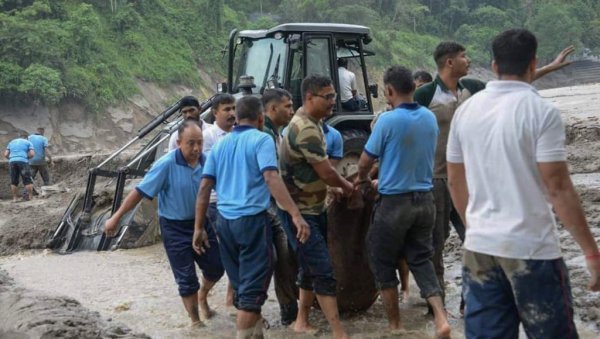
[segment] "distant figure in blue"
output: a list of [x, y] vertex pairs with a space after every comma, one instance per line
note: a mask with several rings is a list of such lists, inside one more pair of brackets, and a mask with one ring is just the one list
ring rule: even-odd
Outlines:
[[34, 157], [35, 154], [33, 146], [27, 139], [27, 134], [20, 134], [20, 137], [15, 139], [10, 142], [4, 152], [4, 157], [9, 159], [11, 184], [11, 190], [13, 197], [13, 202], [17, 202], [17, 189], [19, 182], [19, 178], [21, 178], [24, 186], [27, 190], [28, 194], [25, 198], [25, 200], [29, 200], [33, 195], [33, 189], [30, 166], [28, 162], [30, 158]]
[[48, 164], [45, 159], [48, 158], [48, 163], [53, 164], [51, 156], [47, 149], [49, 145], [48, 140], [44, 135], [45, 130], [41, 127], [37, 128], [37, 132], [29, 136], [28, 139], [33, 146], [35, 154], [29, 161], [30, 166], [32, 175], [32, 180], [35, 180], [38, 172], [39, 172], [43, 180], [44, 185], [47, 186], [50, 184], [50, 177], [48, 169]]

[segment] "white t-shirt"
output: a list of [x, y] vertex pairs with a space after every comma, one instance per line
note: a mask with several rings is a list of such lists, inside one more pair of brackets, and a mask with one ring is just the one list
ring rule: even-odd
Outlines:
[[[178, 130], [175, 130], [172, 134], [169, 140], [168, 149], [169, 152], [177, 148], [178, 148], [177, 142], [178, 136]], [[203, 121], [202, 122], [201, 128], [203, 132], [208, 129], [208, 127], [212, 126], [212, 125]]]
[[547, 193], [537, 166], [537, 162], [553, 162], [566, 161], [565, 130], [558, 110], [540, 97], [535, 88], [526, 83], [518, 81], [490, 81], [486, 88], [461, 105], [452, 120], [447, 148], [447, 161], [453, 163], [464, 163], [469, 194], [466, 216], [468, 227], [464, 246], [467, 250], [506, 258], [546, 260], [559, 258], [561, 254], [556, 229], [556, 224]]
[[355, 74], [343, 67], [338, 67], [338, 71], [340, 87], [340, 98], [341, 102], [345, 102], [353, 98], [352, 90], [356, 90], [356, 81]]
[[[223, 130], [216, 124], [210, 126], [210, 127], [203, 131], [203, 152], [207, 157], [208, 154], [217, 143], [219, 141], [229, 133]], [[216, 191], [213, 189], [210, 196], [210, 203], [217, 203], [217, 198]]]

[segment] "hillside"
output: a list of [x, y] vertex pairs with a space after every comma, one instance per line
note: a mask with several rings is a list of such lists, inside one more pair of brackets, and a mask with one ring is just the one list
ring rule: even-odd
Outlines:
[[[222, 51], [229, 31], [234, 28], [252, 29], [269, 27], [284, 22], [334, 22], [360, 24], [371, 27], [373, 42], [366, 47], [377, 54], [369, 59], [371, 81], [377, 81], [386, 66], [396, 64], [433, 71], [435, 67], [431, 55], [440, 40], [454, 39], [464, 44], [475, 65], [487, 68], [490, 62], [489, 41], [497, 32], [510, 27], [527, 27], [536, 33], [540, 41], [539, 56], [542, 63], [548, 61], [566, 45], [574, 44], [578, 47], [577, 58], [600, 51], [600, 3], [593, 0], [560, 1], [556, 0], [463, 0], [459, 1], [437, 0], [249, 0], [135, 0], [87, 1], [0, 0], [0, 142], [4, 143], [20, 131], [31, 131], [39, 125], [46, 127], [57, 152], [90, 151], [119, 144], [146, 121], [183, 94], [192, 94], [204, 99], [211, 93], [215, 82], [224, 78], [225, 69]], [[490, 79], [489, 71], [475, 72], [475, 77]], [[565, 85], [559, 77], [552, 86]]]

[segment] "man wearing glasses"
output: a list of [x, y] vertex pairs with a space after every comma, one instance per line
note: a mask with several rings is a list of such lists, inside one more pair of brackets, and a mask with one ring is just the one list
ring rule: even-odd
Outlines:
[[281, 175], [294, 201], [297, 205], [303, 217], [309, 223], [311, 232], [307, 241], [303, 243], [297, 242], [291, 216], [280, 208], [279, 214], [291, 246], [296, 253], [299, 267], [298, 282], [300, 290], [300, 303], [297, 318], [292, 327], [295, 332], [312, 333], [316, 330], [309, 326], [308, 317], [310, 309], [316, 297], [332, 329], [333, 338], [347, 338], [347, 335], [339, 319], [336, 295], [336, 283], [325, 237], [327, 225], [327, 218], [325, 210], [325, 201], [327, 193], [327, 186], [341, 187], [345, 195], [349, 196], [353, 190], [353, 185], [338, 174], [329, 161], [326, 151], [326, 144], [322, 127], [322, 119], [330, 114], [336, 103], [337, 96], [330, 78], [318, 75], [311, 75], [304, 79], [301, 87], [303, 95], [303, 109], [294, 115], [283, 138], [279, 151], [279, 159]]

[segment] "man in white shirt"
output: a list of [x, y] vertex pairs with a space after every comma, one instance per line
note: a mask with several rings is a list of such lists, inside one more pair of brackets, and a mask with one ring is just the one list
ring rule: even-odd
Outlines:
[[337, 61], [338, 67], [338, 73], [340, 89], [340, 98], [343, 109], [347, 111], [357, 111], [366, 104], [365, 100], [359, 97], [357, 93], [356, 80], [355, 74], [347, 69], [347, 60], [343, 58], [339, 58]]
[[600, 252], [587, 224], [578, 196], [573, 187], [566, 164], [565, 133], [559, 110], [541, 98], [531, 83], [535, 75], [537, 42], [535, 36], [527, 30], [513, 29], [499, 34], [492, 43], [494, 59], [492, 66], [500, 80], [488, 82], [486, 88], [461, 105], [452, 119], [447, 148], [448, 183], [453, 202], [467, 227], [463, 263], [463, 291], [466, 299], [465, 320], [465, 333], [467, 338], [517, 338], [521, 322], [529, 338], [578, 338], [573, 321], [573, 307], [567, 269], [561, 255], [552, 206], [563, 224], [583, 250], [591, 277], [590, 290], [600, 290]]
[[[200, 104], [196, 97], [191, 96], [187, 96], [181, 99], [181, 105], [180, 112], [184, 121], [189, 119], [199, 121], [201, 126], [202, 131], [204, 131], [211, 125], [200, 120]], [[178, 138], [178, 129], [170, 136], [168, 147], [168, 152], [178, 148], [177, 142]]]
[[[206, 157], [216, 144], [231, 131], [236, 122], [235, 109], [235, 99], [232, 95], [224, 93], [225, 94], [218, 94], [213, 100], [213, 104], [211, 110], [215, 122], [203, 131], [203, 152]], [[209, 224], [216, 228], [217, 212], [217, 196], [214, 188], [211, 192], [206, 218], [207, 217]], [[229, 313], [235, 314], [233, 289], [230, 281], [229, 282], [226, 295], [226, 300], [225, 305]]]
[[203, 153], [208, 153], [220, 139], [232, 130], [236, 122], [235, 109], [235, 98], [229, 94], [219, 94], [213, 99], [212, 113], [214, 117], [214, 121], [213, 125], [203, 131], [204, 142], [203, 149]]

